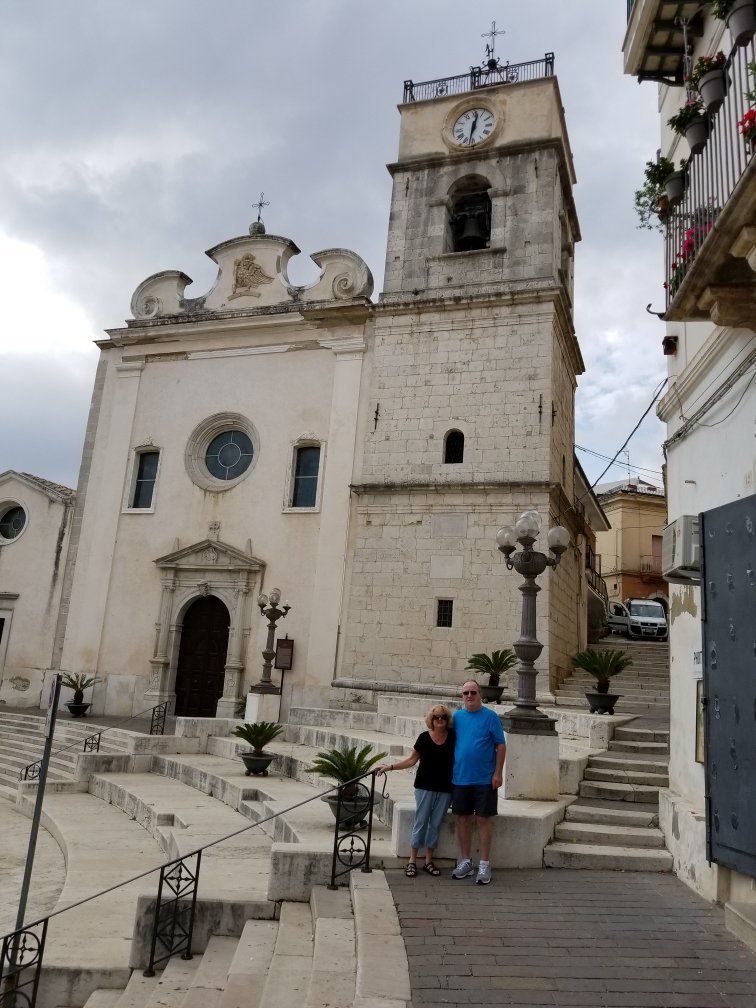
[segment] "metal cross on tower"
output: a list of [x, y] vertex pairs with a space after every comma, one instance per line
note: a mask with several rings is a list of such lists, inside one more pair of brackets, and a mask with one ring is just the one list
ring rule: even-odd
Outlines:
[[269, 201], [264, 201], [264, 192], [261, 192], [259, 198], [257, 202], [252, 204], [258, 211], [257, 218], [257, 222], [261, 222], [261, 212], [263, 207], [267, 207], [269, 205]]
[[490, 39], [490, 43], [486, 43], [485, 52], [486, 60], [495, 60], [495, 44], [496, 36], [506, 34], [505, 30], [497, 30], [495, 21], [492, 21], [491, 30], [488, 32], [482, 33], [481, 38]]

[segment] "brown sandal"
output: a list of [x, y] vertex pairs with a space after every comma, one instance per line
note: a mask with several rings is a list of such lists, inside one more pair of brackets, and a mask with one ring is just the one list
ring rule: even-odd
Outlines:
[[423, 866], [423, 871], [434, 877], [438, 877], [441, 873], [439, 869], [435, 866], [433, 862], [428, 862]]
[[417, 874], [417, 868], [416, 863], [411, 862], [406, 865], [405, 871], [405, 876], [409, 878], [414, 878]]

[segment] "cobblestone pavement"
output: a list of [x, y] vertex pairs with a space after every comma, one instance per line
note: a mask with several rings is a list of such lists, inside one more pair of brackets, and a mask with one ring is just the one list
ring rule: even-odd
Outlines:
[[422, 874], [410, 881], [398, 870], [385, 872], [397, 907], [409, 960], [413, 1008], [488, 1005], [521, 1006], [671, 1008], [756, 1008], [756, 955], [725, 929], [723, 909], [708, 904], [672, 875], [583, 870], [496, 871], [489, 887], [475, 886], [474, 879], [452, 880], [448, 869], [437, 880]]

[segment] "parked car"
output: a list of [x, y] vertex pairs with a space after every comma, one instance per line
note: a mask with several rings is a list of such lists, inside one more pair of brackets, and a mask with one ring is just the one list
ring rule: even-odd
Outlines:
[[650, 638], [662, 640], [666, 640], [668, 635], [668, 629], [665, 611], [663, 607], [659, 602], [649, 599], [627, 599], [624, 604], [617, 602], [609, 602], [608, 622], [611, 632], [621, 634], [630, 638]]

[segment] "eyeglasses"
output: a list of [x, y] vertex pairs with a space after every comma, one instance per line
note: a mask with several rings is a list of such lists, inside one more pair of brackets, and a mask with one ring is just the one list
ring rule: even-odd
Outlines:
[[445, 714], [435, 714], [431, 716], [433, 720], [441, 720], [445, 721], [448, 720], [448, 716]]
[[478, 691], [477, 690], [465, 691], [463, 689], [462, 694], [464, 696], [473, 696], [478, 695]]

